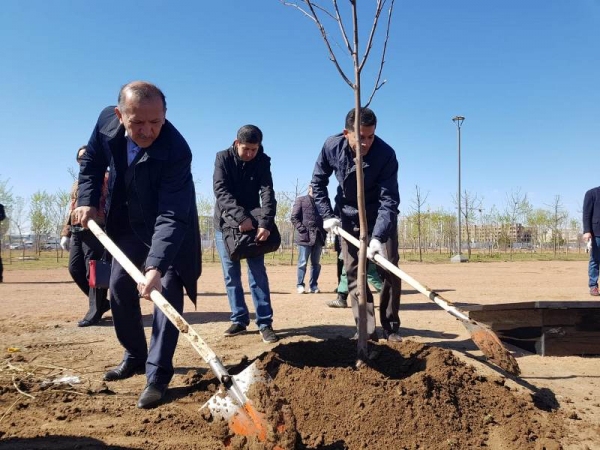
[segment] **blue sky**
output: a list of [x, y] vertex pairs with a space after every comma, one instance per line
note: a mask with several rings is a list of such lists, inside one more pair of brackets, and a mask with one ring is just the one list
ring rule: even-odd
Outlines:
[[[342, 131], [345, 114], [354, 104], [353, 93], [336, 72], [315, 25], [297, 11], [274, 0], [186, 1], [143, 1], [6, 0], [0, 16], [0, 180], [8, 180], [14, 195], [28, 196], [40, 189], [53, 193], [72, 184], [66, 168], [73, 167], [76, 149], [87, 141], [100, 109], [115, 102], [120, 85], [137, 78], [152, 81], [164, 90], [168, 104], [167, 116], [186, 137], [194, 153], [193, 171], [200, 194], [211, 197], [214, 154], [230, 145], [239, 126], [252, 122], [263, 129], [265, 150], [271, 157], [276, 191], [293, 193], [297, 184], [305, 188], [325, 137]], [[579, 218], [584, 191], [600, 184], [597, 165], [600, 149], [600, 0], [410, 1], [396, 1], [384, 73], [387, 82], [371, 104], [380, 121], [376, 133], [395, 148], [400, 162], [401, 213], [411, 213], [417, 185], [430, 208], [454, 211], [457, 186], [457, 129], [451, 117], [466, 116], [462, 129], [462, 188], [483, 199], [485, 209], [505, 207], [507, 194], [520, 189], [535, 207], [550, 209], [556, 194], [574, 218]], [[368, 99], [380, 55], [376, 50], [363, 75], [363, 99]], [[372, 18], [365, 0], [361, 28], [370, 28]], [[340, 41], [336, 27], [328, 25], [333, 38]], [[340, 58], [349, 71], [347, 55]]]

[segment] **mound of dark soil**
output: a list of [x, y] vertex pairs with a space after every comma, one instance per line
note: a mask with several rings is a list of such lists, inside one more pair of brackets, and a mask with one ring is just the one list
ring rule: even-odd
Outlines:
[[[266, 386], [263, 395], [255, 391], [249, 395], [267, 415], [273, 434], [264, 448], [305, 449], [420, 449], [437, 450], [483, 448], [508, 450], [538, 449], [559, 449], [562, 434], [561, 417], [552, 411], [548, 403], [536, 403], [532, 397], [519, 395], [507, 388], [502, 377], [490, 379], [478, 374], [474, 368], [460, 361], [449, 351], [409, 341], [398, 344], [374, 344], [372, 349], [378, 356], [360, 369], [355, 368], [356, 342], [345, 339], [317, 342], [300, 342], [281, 345], [259, 358], [259, 366], [272, 377], [274, 386]], [[231, 441], [231, 448], [261, 448], [255, 441], [237, 437]], [[290, 439], [290, 431], [296, 431], [295, 439]], [[277, 436], [277, 428], [283, 433]]]
[[[226, 423], [198, 410], [216, 390], [219, 384], [210, 370], [191, 369], [183, 378], [183, 385], [169, 390], [165, 404], [153, 410], [141, 410], [134, 407], [140, 383], [136, 377], [108, 386], [103, 382], [57, 386], [41, 382], [44, 377], [26, 368], [33, 363], [20, 355], [5, 361], [0, 392], [0, 449], [38, 449], [99, 448], [215, 450], [219, 448], [259, 450], [350, 449], [411, 449], [444, 450], [485, 448], [494, 450], [558, 450], [565, 432], [551, 392], [533, 398], [507, 388], [502, 377], [487, 378], [446, 350], [409, 341], [396, 344], [370, 344], [377, 357], [359, 369], [355, 369], [356, 341], [345, 339], [309, 341], [282, 344], [255, 360], [258, 368], [271, 376], [272, 383], [256, 383], [248, 393], [258, 410], [262, 412], [269, 427], [266, 441], [232, 434]], [[251, 361], [243, 361], [230, 371], [235, 374]]]

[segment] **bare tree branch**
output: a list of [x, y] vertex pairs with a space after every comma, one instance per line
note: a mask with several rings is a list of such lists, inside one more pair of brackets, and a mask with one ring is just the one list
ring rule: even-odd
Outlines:
[[336, 19], [338, 23], [340, 30], [340, 32], [346, 45], [348, 51], [352, 56], [353, 52], [352, 47], [349, 41], [347, 33], [343, 24], [343, 23], [339, 10], [337, 2], [337, 0], [333, 0], [334, 5], [336, 14]]
[[315, 8], [319, 9], [329, 15], [332, 19], [337, 21], [336, 17], [317, 5], [313, 5], [312, 1], [306, 0], [304, 1], [310, 9], [310, 13], [309, 13], [295, 3], [282, 0], [279, 1], [284, 5], [294, 7], [300, 11], [313, 21], [319, 30], [328, 50], [330, 57], [330, 61], [333, 62], [338, 72], [344, 81], [355, 91], [356, 87], [347, 76], [342, 69], [332, 48], [325, 28], [316, 13]]
[[370, 33], [365, 49], [365, 53], [363, 57], [362, 61], [359, 66], [359, 71], [363, 71], [362, 70], [367, 60], [371, 50], [379, 19], [383, 4], [386, 3], [378, 0], [373, 23]]
[[[279, 0], [284, 6], [288, 6], [296, 8], [310, 19], [315, 21], [315, 15], [312, 15], [307, 12], [295, 2], [290, 2], [283, 0]], [[336, 20], [336, 17], [326, 9], [317, 4], [314, 4], [314, 7], [327, 15], [334, 20]], [[302, 0], [302, 1], [311, 7], [312, 3], [306, 0]]]
[[[393, 10], [395, 0], [391, 0], [390, 7], [388, 11], [388, 16], [386, 30], [386, 34], [383, 46], [380, 66], [376, 80], [374, 84], [373, 90], [365, 106], [368, 107], [373, 99], [376, 92], [386, 83], [385, 79], [380, 83], [382, 73], [385, 62], [385, 58], [387, 49], [387, 45], [389, 38], [389, 33], [391, 26], [391, 21]], [[365, 59], [366, 62], [366, 56]]]

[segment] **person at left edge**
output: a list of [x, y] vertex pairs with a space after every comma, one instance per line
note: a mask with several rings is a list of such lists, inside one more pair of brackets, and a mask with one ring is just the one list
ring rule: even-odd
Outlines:
[[88, 220], [96, 217], [104, 174], [109, 166], [109, 193], [106, 204], [106, 232], [131, 261], [145, 273], [145, 282], [137, 285], [118, 262], [113, 259], [109, 288], [111, 295], [111, 307], [116, 335], [124, 350], [124, 357], [119, 366], [105, 373], [104, 380], [113, 381], [130, 377], [145, 370], [147, 383], [136, 405], [141, 408], [154, 407], [162, 401], [174, 373], [173, 358], [179, 334], [178, 330], [158, 308], [154, 308], [151, 339], [149, 349], [145, 337], [140, 306], [140, 297], [148, 299], [151, 291], [157, 289], [180, 314], [183, 310], [184, 290], [195, 305], [197, 290], [197, 281], [201, 273], [201, 253], [194, 184], [191, 172], [192, 153], [187, 143], [179, 132], [166, 118], [166, 101], [161, 89], [145, 81], [135, 81], [123, 86], [119, 93], [117, 106], [107, 107], [101, 112], [80, 165], [78, 205], [75, 211], [76, 220], [85, 228]]

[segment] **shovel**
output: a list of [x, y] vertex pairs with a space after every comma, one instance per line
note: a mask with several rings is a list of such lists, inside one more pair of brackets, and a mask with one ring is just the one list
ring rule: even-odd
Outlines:
[[[489, 360], [505, 371], [515, 375], [520, 375], [520, 369], [516, 360], [502, 344], [497, 335], [488, 327], [470, 318], [450, 301], [445, 299], [440, 295], [434, 291], [423, 285], [379, 254], [376, 254], [373, 259], [378, 264], [409, 284], [417, 290], [460, 321], [470, 334], [471, 338], [476, 345]], [[357, 247], [360, 246], [359, 240], [344, 230], [339, 226], [337, 230], [342, 237]]]
[[[236, 376], [231, 376], [217, 356], [200, 336], [172, 306], [158, 290], [153, 290], [150, 295], [152, 301], [167, 317], [188, 340], [193, 347], [210, 367], [224, 388], [224, 392], [217, 392], [203, 407], [207, 407], [214, 416], [223, 418], [228, 421], [230, 429], [233, 433], [256, 438], [264, 442], [267, 438], [267, 425], [264, 415], [258, 411], [246, 395], [250, 386], [257, 382], [265, 382], [266, 378], [260, 372], [253, 363]], [[93, 220], [88, 220], [88, 227], [117, 261], [137, 283], [145, 283], [145, 277], [138, 269]]]

